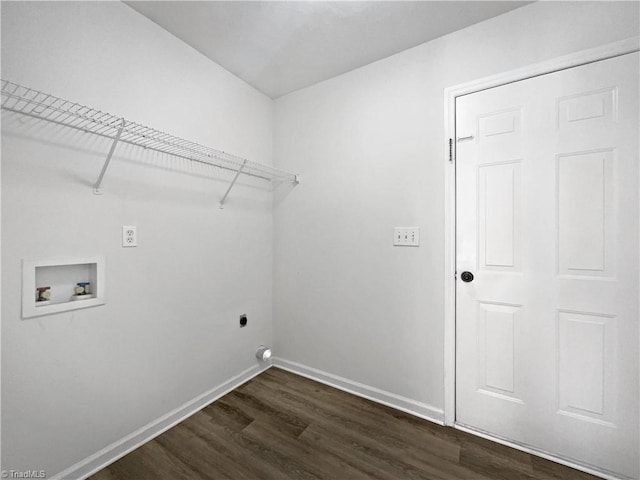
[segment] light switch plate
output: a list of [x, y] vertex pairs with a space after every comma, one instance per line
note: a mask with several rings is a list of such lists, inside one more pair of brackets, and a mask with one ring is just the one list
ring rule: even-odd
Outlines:
[[137, 247], [137, 226], [122, 226], [122, 247]]
[[394, 227], [394, 246], [419, 246], [420, 236], [419, 227]]

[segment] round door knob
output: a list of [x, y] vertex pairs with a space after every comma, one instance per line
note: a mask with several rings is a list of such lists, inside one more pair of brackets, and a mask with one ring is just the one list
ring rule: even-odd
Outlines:
[[461, 275], [461, 280], [464, 282], [468, 283], [473, 281], [474, 280], [474, 276], [471, 272], [467, 271], [463, 271]]

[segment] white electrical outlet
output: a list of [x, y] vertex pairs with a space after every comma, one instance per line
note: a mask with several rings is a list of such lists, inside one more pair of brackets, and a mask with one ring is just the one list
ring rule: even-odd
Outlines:
[[137, 226], [122, 226], [122, 247], [137, 247]]
[[420, 235], [419, 234], [419, 227], [394, 227], [394, 246], [419, 246]]

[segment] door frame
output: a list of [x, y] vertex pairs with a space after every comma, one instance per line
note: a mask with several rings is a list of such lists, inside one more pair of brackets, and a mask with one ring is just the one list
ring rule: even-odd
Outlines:
[[[585, 50], [488, 77], [446, 88], [444, 92], [444, 118], [445, 126], [444, 147], [446, 166], [444, 170], [445, 240], [445, 259], [444, 310], [445, 314], [444, 335], [444, 424], [458, 428], [455, 417], [456, 405], [455, 395], [456, 329], [456, 217], [455, 160], [456, 156], [455, 101], [457, 97], [518, 81], [635, 52], [640, 51], [640, 37], [636, 36], [628, 39]], [[507, 442], [511, 446], [518, 447]]]

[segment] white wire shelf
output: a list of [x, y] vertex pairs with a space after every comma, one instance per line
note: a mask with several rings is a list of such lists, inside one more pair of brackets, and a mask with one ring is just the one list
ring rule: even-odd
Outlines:
[[116, 147], [119, 142], [166, 154], [219, 168], [236, 173], [220, 203], [221, 209], [231, 189], [240, 175], [246, 175], [277, 184], [284, 183], [298, 183], [299, 179], [297, 175], [239, 157], [225, 152], [201, 145], [87, 106], [64, 99], [5, 80], [1, 80], [2, 109], [107, 138], [114, 140], [101, 172], [94, 186], [94, 192], [99, 194], [102, 181]]

